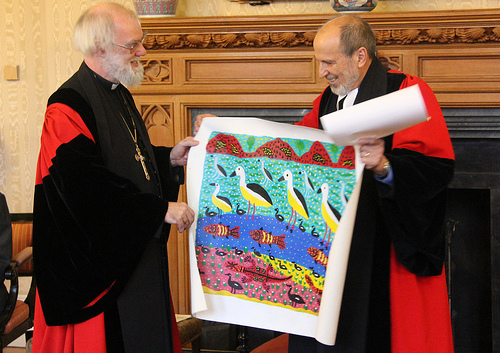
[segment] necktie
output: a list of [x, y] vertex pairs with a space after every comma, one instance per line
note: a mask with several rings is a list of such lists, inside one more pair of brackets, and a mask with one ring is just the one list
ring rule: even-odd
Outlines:
[[342, 110], [343, 108], [343, 106], [345, 99], [347, 96], [344, 96], [338, 103], [338, 110]]

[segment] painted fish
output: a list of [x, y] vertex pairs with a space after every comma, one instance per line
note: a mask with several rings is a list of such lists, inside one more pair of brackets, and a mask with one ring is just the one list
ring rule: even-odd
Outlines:
[[271, 264], [268, 264], [266, 268], [258, 266], [253, 258], [248, 254], [244, 259], [244, 265], [234, 261], [227, 261], [224, 263], [227, 268], [233, 271], [243, 274], [244, 276], [242, 279], [243, 283], [247, 283], [254, 282], [262, 283], [262, 286], [267, 290], [271, 289], [268, 283], [275, 283], [284, 282], [292, 278], [292, 276], [284, 277], [279, 277], [275, 275], [275, 271]]
[[323, 266], [326, 267], [328, 261], [328, 257], [324, 254], [324, 252], [319, 249], [313, 247], [309, 247], [307, 250], [308, 254], [313, 258], [316, 263], [318, 263]]
[[262, 227], [259, 229], [250, 231], [249, 234], [250, 234], [252, 239], [261, 245], [268, 245], [271, 247], [272, 243], [273, 244], [277, 245], [280, 249], [284, 249], [286, 248], [285, 239], [286, 235], [284, 235], [276, 236], [271, 233], [264, 231]]
[[321, 303], [321, 297], [323, 293], [323, 290], [315, 285], [314, 282], [310, 276], [306, 275], [305, 274], [305, 279], [310, 288], [313, 292], [314, 293], [316, 293], [318, 297], [315, 299], [319, 306]]
[[305, 276], [305, 280], [310, 287], [313, 292], [319, 295], [322, 295], [323, 291], [321, 288], [317, 287], [316, 286], [313, 280], [310, 276], [306, 275]]
[[239, 226], [233, 227], [235, 228], [230, 229], [230, 226], [223, 225], [219, 223], [220, 224], [213, 224], [205, 226], [203, 229], [205, 232], [213, 236], [213, 238], [218, 237], [224, 237], [229, 238], [230, 235], [236, 239], [240, 238], [239, 230]]

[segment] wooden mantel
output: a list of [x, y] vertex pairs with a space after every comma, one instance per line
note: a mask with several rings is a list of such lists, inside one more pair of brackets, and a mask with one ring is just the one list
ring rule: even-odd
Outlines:
[[[145, 81], [141, 87], [133, 91], [136, 103], [148, 127], [154, 145], [172, 145], [191, 133], [191, 109], [235, 107], [260, 108], [278, 107], [310, 108], [312, 100], [326, 87], [326, 82], [318, 78], [318, 70], [311, 45], [316, 31], [332, 15], [297, 15], [290, 16], [195, 18], [145, 18], [141, 20], [144, 29], [150, 31], [144, 44], [149, 53], [142, 59], [145, 69]], [[500, 108], [500, 9], [484, 10], [390, 13], [369, 13], [360, 15], [373, 26], [377, 39], [380, 58], [389, 66], [423, 78], [433, 89], [442, 107]], [[170, 271], [174, 305], [177, 313], [190, 313], [188, 241], [187, 234], [178, 235], [174, 228], [169, 241]], [[180, 192], [180, 199], [186, 200], [185, 188]]]
[[[336, 15], [299, 15], [277, 16], [243, 17], [202, 17], [182, 18], [170, 17], [166, 18], [158, 17], [143, 18], [141, 21], [144, 28], [150, 31], [152, 35], [159, 34], [178, 35], [204, 33], [214, 34], [221, 33], [274, 32], [305, 32], [310, 31], [315, 32], [324, 23]], [[386, 30], [416, 28], [424, 29], [433, 28], [448, 28], [499, 27], [500, 9], [491, 9], [489, 10], [464, 10], [442, 11], [406, 12], [376, 13], [360, 13], [359, 16], [364, 18], [371, 24], [375, 31]]]

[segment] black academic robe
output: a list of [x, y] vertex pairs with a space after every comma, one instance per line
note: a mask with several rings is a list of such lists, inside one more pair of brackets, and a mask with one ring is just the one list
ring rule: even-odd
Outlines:
[[[391, 164], [394, 175], [392, 190], [376, 180], [370, 170], [364, 172], [349, 258], [335, 347], [323, 346], [312, 339], [290, 336], [289, 352], [349, 352], [356, 353], [371, 352], [382, 353], [453, 352], [453, 347], [445, 278], [443, 271], [445, 249], [444, 233], [446, 189], [453, 175], [454, 153], [444, 119], [436, 99], [429, 87], [419, 78], [385, 68], [376, 58], [372, 63], [359, 88], [355, 104], [416, 84], [420, 86], [431, 119], [385, 138], [386, 148], [385, 153]], [[337, 96], [328, 87], [314, 102], [313, 109], [298, 125], [321, 128], [319, 117], [336, 110]]]
[[[166, 245], [169, 229], [163, 222], [170, 201], [176, 201], [179, 185], [183, 178], [183, 168], [172, 168], [169, 162], [170, 148], [152, 147], [145, 127], [128, 90], [121, 85], [115, 87], [93, 72], [83, 63], [78, 72], [58, 89], [49, 99], [42, 133], [35, 188], [33, 244], [34, 250], [34, 266], [38, 293], [34, 335], [33, 352], [72, 352], [85, 351], [130, 352], [173, 352], [178, 342], [169, 289]], [[145, 157], [150, 180], [146, 179], [142, 164], [135, 159], [136, 148], [132, 138], [135, 123], [139, 148]], [[92, 337], [91, 342], [83, 337]]]

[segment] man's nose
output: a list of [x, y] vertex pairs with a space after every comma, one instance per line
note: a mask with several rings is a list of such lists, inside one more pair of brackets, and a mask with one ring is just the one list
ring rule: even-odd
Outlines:
[[147, 52], [143, 44], [144, 43], [139, 43], [139, 44], [136, 50], [135, 55], [138, 56], [142, 56], [146, 55]]
[[326, 64], [322, 63], [320, 63], [319, 68], [319, 77], [322, 78], [326, 77], [329, 74], [328, 67]]

